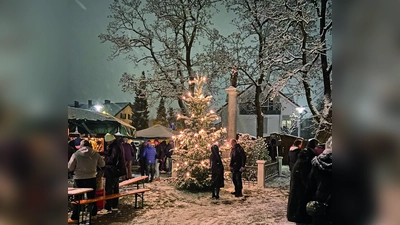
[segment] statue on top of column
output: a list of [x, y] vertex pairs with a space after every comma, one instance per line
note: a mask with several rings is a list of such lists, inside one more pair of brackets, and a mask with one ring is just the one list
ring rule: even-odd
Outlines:
[[235, 88], [237, 87], [237, 83], [238, 75], [237, 67], [235, 64], [232, 68], [231, 73], [230, 82], [230, 86], [231, 86]]

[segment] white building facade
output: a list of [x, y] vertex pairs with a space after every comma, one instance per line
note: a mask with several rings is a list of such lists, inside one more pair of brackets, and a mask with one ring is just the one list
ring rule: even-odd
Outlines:
[[[263, 137], [268, 136], [272, 133], [281, 133], [282, 126], [291, 127], [293, 122], [290, 118], [291, 115], [296, 112], [296, 108], [300, 106], [297, 104], [282, 93], [279, 94], [271, 100], [265, 96], [268, 92], [268, 86], [265, 85], [262, 96], [262, 112], [264, 119]], [[237, 114], [236, 121], [237, 133], [247, 133], [253, 136], [256, 136], [256, 131], [257, 123], [255, 111], [254, 100], [255, 90], [254, 86], [250, 86], [245, 90], [237, 95]], [[228, 108], [226, 103], [217, 112], [221, 118], [221, 126], [224, 127], [228, 126]]]

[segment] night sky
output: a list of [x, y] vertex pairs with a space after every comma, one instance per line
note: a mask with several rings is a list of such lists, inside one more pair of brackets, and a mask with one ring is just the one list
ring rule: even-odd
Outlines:
[[[122, 92], [120, 86], [118, 86], [120, 77], [124, 72], [140, 74], [143, 69], [136, 68], [127, 61], [120, 57], [110, 61], [107, 59], [110, 54], [110, 49], [111, 43], [100, 43], [99, 34], [105, 31], [110, 20], [106, 17], [111, 14], [108, 8], [111, 1], [83, 0], [69, 0], [69, 20], [68, 26], [70, 38], [69, 39], [69, 89], [68, 100], [71, 105], [75, 100], [86, 104], [90, 98], [95, 103], [102, 103], [106, 99], [116, 102], [122, 102], [126, 101], [133, 102], [134, 95]], [[214, 26], [224, 34], [232, 33], [236, 29], [230, 23], [233, 18], [222, 6], [221, 11], [213, 20]]]

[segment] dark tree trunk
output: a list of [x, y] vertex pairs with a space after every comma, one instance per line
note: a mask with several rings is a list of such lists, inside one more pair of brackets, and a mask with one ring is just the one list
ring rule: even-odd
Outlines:
[[261, 92], [262, 90], [260, 85], [257, 85], [256, 88], [255, 98], [256, 116], [257, 121], [256, 136], [259, 137], [263, 137], [264, 132], [263, 129], [263, 118], [261, 109], [260, 98]]

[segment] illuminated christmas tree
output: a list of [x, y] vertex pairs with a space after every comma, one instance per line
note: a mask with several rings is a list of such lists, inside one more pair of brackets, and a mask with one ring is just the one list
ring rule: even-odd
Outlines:
[[205, 96], [203, 93], [203, 85], [206, 80], [205, 76], [201, 78], [198, 77], [188, 83], [195, 85], [194, 93], [188, 92], [186, 98], [184, 95], [182, 98], [186, 105], [188, 110], [189, 116], [178, 115], [177, 120], [184, 120], [186, 127], [181, 133], [180, 135], [173, 137], [175, 142], [175, 149], [174, 153], [177, 160], [174, 165], [177, 176], [176, 181], [176, 187], [179, 189], [183, 189], [197, 191], [207, 190], [210, 186], [211, 182], [209, 166], [210, 149], [213, 144], [220, 146], [224, 144], [225, 140], [226, 128], [218, 129], [212, 126], [212, 122], [218, 119], [218, 117], [213, 110], [208, 107], [212, 96]]

